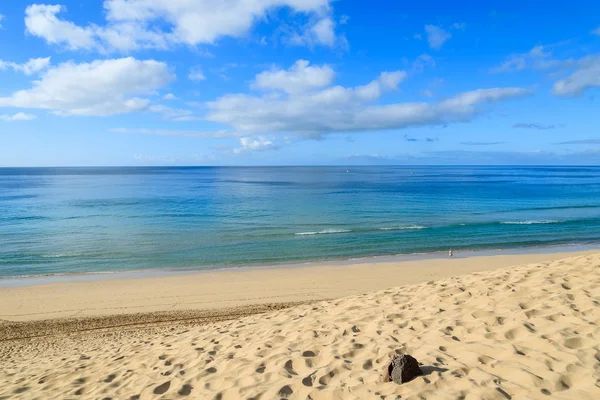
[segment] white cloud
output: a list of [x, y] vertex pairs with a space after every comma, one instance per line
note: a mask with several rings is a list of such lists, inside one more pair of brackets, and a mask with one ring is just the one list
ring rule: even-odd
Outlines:
[[11, 69], [15, 71], [23, 72], [24, 74], [29, 75], [39, 72], [45, 69], [49, 66], [50, 62], [50, 56], [45, 58], [41, 58], [29, 59], [26, 63], [20, 64], [12, 62], [7, 62], [0, 59], [0, 70]]
[[407, 73], [403, 71], [394, 71], [392, 72], [382, 72], [379, 76], [378, 80], [378, 84], [385, 90], [395, 90], [400, 83], [406, 79]]
[[197, 81], [205, 80], [206, 78], [202, 71], [199, 67], [192, 67], [190, 70], [188, 77], [190, 80]]
[[412, 67], [413, 71], [418, 72], [423, 72], [426, 66], [435, 67], [436, 64], [434, 58], [427, 54], [420, 54], [415, 60], [412, 65]]
[[163, 97], [164, 100], [176, 100], [178, 99], [174, 94], [170, 93], [166, 94]]
[[335, 41], [335, 34], [334, 30], [335, 24], [331, 18], [327, 17], [318, 21], [311, 29], [315, 36], [317, 42], [330, 47], [334, 45]]
[[599, 27], [595, 29], [591, 32], [591, 33], [595, 35], [599, 35], [600, 37], [600, 27]]
[[258, 74], [253, 82], [252, 86], [256, 88], [267, 89], [275, 89], [282, 90], [288, 93], [298, 93], [330, 85], [333, 81], [335, 73], [331, 67], [327, 65], [319, 66], [309, 66], [309, 61], [303, 60], [298, 60], [289, 70], [277, 70], [265, 71]]
[[2, 23], [1, 23], [4, 18], [5, 18], [4, 15], [0, 14], [0, 29], [1, 29], [3, 28]]
[[425, 31], [427, 35], [427, 39], [430, 47], [433, 49], [438, 50], [442, 47], [444, 43], [452, 37], [452, 35], [443, 29], [437, 26], [433, 25], [425, 25]]
[[519, 71], [530, 68], [548, 73], [550, 78], [555, 79], [559, 76], [564, 76], [566, 71], [571, 71], [569, 75], [561, 79], [555, 81], [552, 88], [552, 94], [559, 96], [581, 96], [586, 90], [600, 86], [600, 54], [589, 55], [578, 59], [569, 58], [565, 59], [551, 58], [552, 54], [549, 49], [557, 46], [563, 43], [547, 46], [536, 46], [526, 53], [511, 55], [504, 63], [497, 67], [492, 69], [491, 72], [510, 72]]
[[222, 1], [208, 0], [104, 0], [104, 8], [106, 15], [106, 24], [102, 26], [91, 24], [84, 26], [79, 26], [67, 20], [59, 18], [59, 13], [66, 13], [66, 8], [59, 5], [43, 5], [37, 4], [27, 7], [25, 20], [27, 32], [43, 39], [50, 43], [64, 46], [70, 49], [83, 49], [103, 51], [129, 51], [144, 48], [154, 48], [163, 49], [180, 44], [193, 46], [203, 43], [213, 44], [222, 37], [240, 37], [245, 35], [255, 23], [266, 20], [266, 16], [269, 11], [287, 7], [293, 11], [319, 20], [314, 26], [316, 39], [325, 45], [331, 41], [331, 31], [325, 18], [330, 12], [330, 0], [226, 0]]
[[184, 121], [189, 121], [198, 120], [199, 118], [194, 116], [192, 111], [183, 109], [178, 109], [158, 104], [148, 106], [147, 110], [153, 112], [161, 114], [165, 118], [170, 120], [179, 122]]
[[600, 87], [600, 55], [591, 56], [585, 57], [577, 61], [578, 66], [572, 74], [565, 78], [555, 82], [553, 86], [553, 94], [561, 96], [581, 96], [588, 89], [596, 87]]
[[27, 32], [35, 36], [43, 37], [48, 43], [63, 45], [71, 49], [90, 49], [96, 46], [93, 28], [81, 28], [71, 22], [58, 19], [56, 15], [62, 11], [66, 11], [65, 7], [58, 5], [52, 5], [34, 4], [26, 8], [25, 15], [25, 23]]
[[0, 120], [5, 121], [23, 121], [32, 120], [36, 118], [36, 116], [34, 115], [20, 112], [10, 115], [0, 115]]
[[499, 66], [491, 69], [490, 72], [495, 73], [520, 71], [528, 67], [540, 69], [545, 69], [551, 67], [552, 63], [545, 60], [552, 54], [543, 46], [536, 46], [526, 53], [519, 53], [510, 55], [506, 60], [506, 61]]
[[326, 16], [317, 20], [313, 20], [303, 27], [301, 32], [293, 34], [289, 40], [290, 44], [312, 47], [316, 45], [320, 45], [329, 47], [333, 47], [337, 44], [346, 44], [345, 37], [337, 37], [335, 31], [336, 24], [330, 16]]
[[422, 102], [379, 105], [373, 103], [381, 98], [383, 94], [397, 89], [397, 85], [407, 76], [403, 71], [383, 72], [378, 78], [365, 85], [353, 87], [331, 86], [307, 92], [267, 93], [262, 95], [236, 94], [226, 95], [206, 104], [209, 110], [206, 119], [231, 126], [233, 131], [245, 133], [249, 136], [265, 133], [290, 133], [315, 139], [326, 133], [399, 129], [413, 126], [440, 124], [470, 120], [481, 111], [480, 106], [498, 101], [528, 95], [530, 91], [519, 88], [492, 88], [463, 93], [439, 103], [428, 103]]
[[277, 148], [277, 145], [273, 142], [267, 139], [262, 136], [251, 138], [253, 137], [244, 137], [240, 138], [240, 147], [232, 150], [236, 154], [240, 154], [248, 152], [257, 151], [273, 150]]
[[0, 98], [0, 106], [51, 110], [54, 114], [65, 115], [92, 115], [99, 116], [126, 113], [148, 109], [149, 99], [137, 96], [150, 94], [168, 84], [174, 77], [165, 63], [152, 60], [139, 60], [129, 57], [117, 59], [101, 60], [78, 64], [71, 62], [61, 64], [44, 72], [39, 80], [33, 81], [33, 85], [30, 89], [14, 92], [10, 97]]
[[464, 23], [459, 23], [457, 22], [452, 25], [453, 28], [459, 30], [464, 30], [466, 28], [466, 24]]

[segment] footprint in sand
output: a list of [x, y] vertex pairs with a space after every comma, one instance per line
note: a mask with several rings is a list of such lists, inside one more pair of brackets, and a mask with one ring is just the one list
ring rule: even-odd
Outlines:
[[279, 391], [278, 394], [283, 397], [286, 398], [292, 394], [293, 394], [293, 390], [289, 385], [285, 385], [287, 386], [283, 386]]
[[167, 381], [162, 384], [156, 387], [153, 391], [154, 394], [163, 394], [169, 390], [171, 382], [169, 381]]
[[311, 387], [313, 386], [313, 383], [315, 379], [315, 373], [312, 374], [306, 377], [302, 380], [302, 383], [304, 386]]
[[25, 392], [30, 389], [28, 388], [30, 387], [25, 386], [23, 387], [21, 387], [14, 390], [15, 395], [16, 394], [20, 394]]
[[298, 375], [293, 368], [293, 361], [291, 360], [289, 360], [285, 363], [284, 368], [289, 374], [293, 376]]
[[322, 386], [327, 386], [332, 378], [337, 374], [338, 370], [336, 369], [333, 370], [319, 378], [319, 384], [324, 385]]
[[180, 390], [178, 392], [179, 395], [186, 396], [190, 395], [193, 388], [192, 386], [188, 384], [184, 384]]
[[573, 337], [568, 339], [564, 341], [564, 346], [570, 349], [577, 349], [581, 348], [584, 344], [584, 340], [581, 338], [577, 337]]

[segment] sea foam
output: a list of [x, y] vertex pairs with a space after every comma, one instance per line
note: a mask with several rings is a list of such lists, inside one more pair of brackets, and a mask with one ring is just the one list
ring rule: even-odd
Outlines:
[[417, 230], [424, 229], [427, 227], [420, 225], [396, 225], [398, 226], [383, 227], [378, 229], [383, 230]]
[[312, 235], [327, 234], [344, 233], [351, 232], [351, 230], [343, 229], [323, 229], [325, 230], [310, 232], [303, 232], [295, 233], [295, 235], [303, 236], [306, 235]]
[[561, 221], [555, 220], [527, 220], [525, 221], [511, 221], [501, 222], [501, 224], [514, 225], [522, 225], [541, 224], [549, 224], [558, 223]]

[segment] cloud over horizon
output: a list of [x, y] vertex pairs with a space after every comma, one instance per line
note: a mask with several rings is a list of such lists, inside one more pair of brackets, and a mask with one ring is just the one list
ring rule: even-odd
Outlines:
[[400, 83], [408, 77], [405, 71], [381, 72], [377, 78], [366, 84], [354, 87], [332, 86], [333, 72], [325, 66], [311, 68], [306, 61], [298, 60], [289, 70], [275, 70], [259, 73], [252, 86], [256, 88], [272, 89], [276, 92], [256, 95], [246, 94], [228, 94], [206, 104], [209, 110], [206, 119], [231, 126], [233, 130], [257, 134], [261, 132], [294, 134], [308, 138], [316, 138], [329, 133], [401, 129], [413, 126], [434, 125], [469, 121], [481, 112], [480, 106], [531, 94], [531, 90], [520, 88], [499, 88], [479, 89], [459, 94], [437, 103], [412, 102], [378, 105], [374, 103], [387, 93], [397, 91]]
[[90, 63], [80, 63], [66, 62], [43, 72], [39, 80], [34, 81], [31, 88], [14, 92], [8, 97], [0, 98], [0, 107], [14, 107], [30, 109], [46, 109], [58, 115], [74, 115], [105, 116], [145, 110], [150, 105], [150, 100], [139, 95], [147, 95], [158, 89], [166, 86], [174, 77], [165, 63], [152, 60], [137, 60], [132, 57], [107, 60], [97, 60]]

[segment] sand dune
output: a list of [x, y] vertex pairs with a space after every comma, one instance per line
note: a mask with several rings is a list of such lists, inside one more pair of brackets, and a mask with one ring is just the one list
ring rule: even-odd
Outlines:
[[[524, 399], [600, 399], [600, 255], [586, 255], [562, 260], [501, 269], [309, 304], [203, 325], [178, 322], [141, 328], [134, 326], [82, 334], [63, 334], [34, 339], [5, 341], [0, 344], [0, 398], [47, 399], [83, 398], [88, 399], [171, 399], [186, 398], [209, 399], [397, 399]], [[385, 367], [396, 352], [407, 352], [422, 362], [425, 375], [401, 386], [383, 381]]]

